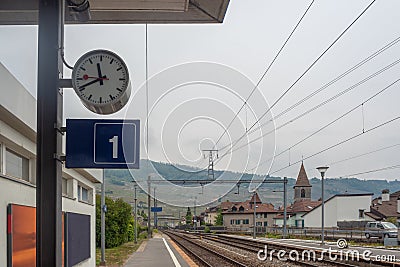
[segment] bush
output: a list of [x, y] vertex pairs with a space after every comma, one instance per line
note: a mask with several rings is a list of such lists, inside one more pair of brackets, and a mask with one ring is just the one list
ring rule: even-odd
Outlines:
[[139, 235], [139, 239], [147, 239], [148, 237], [148, 233], [146, 232], [141, 232]]
[[[120, 199], [114, 200], [110, 198], [106, 197], [105, 202], [107, 206], [107, 211], [105, 219], [105, 230], [106, 234], [105, 237], [106, 248], [110, 248], [118, 246], [134, 238], [133, 221], [131, 214], [131, 206], [127, 203]], [[101, 232], [101, 202], [100, 197], [98, 194], [96, 197], [96, 245], [100, 248]]]
[[204, 233], [210, 233], [210, 228], [207, 226], [205, 226], [204, 231]]

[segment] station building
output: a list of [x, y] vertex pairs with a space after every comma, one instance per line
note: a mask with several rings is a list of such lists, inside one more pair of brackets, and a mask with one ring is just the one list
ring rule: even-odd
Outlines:
[[[1, 95], [0, 100], [0, 240], [0, 266], [9, 266], [11, 257], [14, 266], [31, 266], [36, 256], [36, 154], [36, 100], [0, 62]], [[101, 182], [101, 170], [68, 169], [63, 168], [62, 181], [62, 206], [65, 227], [67, 216], [72, 215], [77, 222], [83, 218], [84, 234], [87, 238], [86, 251], [77, 258], [73, 256], [70, 262], [75, 266], [95, 266], [95, 232], [96, 228], [95, 219], [95, 185]], [[71, 242], [69, 234], [64, 233], [64, 251], [68, 247], [66, 241]]]

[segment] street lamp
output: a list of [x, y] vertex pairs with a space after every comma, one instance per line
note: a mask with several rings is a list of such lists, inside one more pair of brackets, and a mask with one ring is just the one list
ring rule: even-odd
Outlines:
[[321, 167], [317, 167], [316, 169], [320, 172], [321, 176], [321, 202], [322, 200], [321, 207], [321, 211], [322, 215], [321, 220], [321, 231], [322, 229], [321, 236], [321, 245], [324, 245], [324, 178], [325, 174], [329, 167], [323, 166]]

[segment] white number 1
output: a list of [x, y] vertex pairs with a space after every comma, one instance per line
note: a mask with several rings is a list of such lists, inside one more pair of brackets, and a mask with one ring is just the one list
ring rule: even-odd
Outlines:
[[118, 158], [118, 136], [113, 136], [113, 138], [109, 139], [109, 142], [113, 144], [113, 159]]

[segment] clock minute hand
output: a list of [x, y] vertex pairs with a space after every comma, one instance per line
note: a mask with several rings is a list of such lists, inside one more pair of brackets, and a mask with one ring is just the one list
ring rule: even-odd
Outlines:
[[101, 81], [103, 80], [98, 78], [94, 80], [80, 86], [79, 89], [81, 89], [81, 90], [86, 87], [95, 83], [99, 81]]
[[98, 77], [99, 78], [101, 79], [99, 81], [101, 86], [102, 85], [104, 84], [102, 79], [101, 78], [103, 77], [100, 66], [100, 63], [97, 63]]

